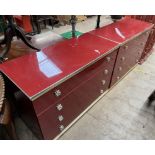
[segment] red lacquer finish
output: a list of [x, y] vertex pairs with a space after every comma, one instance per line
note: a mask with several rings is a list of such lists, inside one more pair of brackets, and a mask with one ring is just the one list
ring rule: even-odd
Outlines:
[[[39, 116], [38, 117], [43, 134], [45, 139], [49, 139], [53, 138], [62, 131], [60, 128], [62, 126], [65, 128], [67, 126], [87, 107], [98, 97], [101, 95], [100, 91], [102, 87], [102, 83], [101, 82], [103, 78], [103, 72], [99, 71], [101, 72], [97, 73], [87, 81], [86, 81], [72, 92], [67, 96], [58, 102], [56, 103], [51, 107], [44, 111], [44, 113]], [[58, 109], [57, 111], [57, 106], [59, 105], [61, 104], [63, 108], [59, 111]], [[60, 116], [64, 118], [60, 122], [59, 118]]]
[[[34, 105], [35, 109], [37, 115], [39, 115], [45, 111], [48, 108], [52, 106], [57, 102], [62, 99], [66, 97], [82, 85], [98, 72], [102, 72], [103, 78], [102, 80], [107, 80], [104, 82], [106, 82], [102, 89], [106, 90], [108, 88], [111, 76], [111, 74], [113, 70], [115, 59], [116, 59], [117, 51], [113, 51], [113, 52], [109, 54], [94, 64], [85, 69], [81, 72], [64, 82], [50, 91], [40, 97], [34, 101]], [[60, 96], [56, 96], [55, 93], [57, 90], [61, 91], [61, 95]], [[106, 73], [104, 77], [104, 74], [105, 70], [108, 70], [107, 76]], [[101, 80], [100, 83], [102, 83]], [[80, 96], [79, 98], [81, 98]], [[94, 94], [94, 91], [93, 92]], [[84, 96], [84, 93], [83, 94]]]
[[[61, 132], [60, 126], [61, 127], [66, 127], [82, 112], [97, 98], [108, 89], [110, 84], [110, 80], [112, 75], [113, 68], [117, 53], [117, 50], [116, 50], [106, 56], [94, 64], [72, 78], [66, 81], [62, 84], [44, 95], [43, 95], [36, 100], [34, 102], [34, 108], [37, 114], [37, 115], [43, 135], [45, 139], [49, 139], [53, 138], [58, 134]], [[54, 93], [57, 90], [61, 91], [61, 95], [59, 96], [55, 96]], [[57, 107], [59, 105], [63, 106], [61, 110], [58, 110]], [[61, 120], [59, 120], [59, 117], [64, 118]]]
[[140, 59], [146, 43], [147, 39], [149, 35], [149, 31], [142, 34], [136, 38], [132, 40], [131, 40], [127, 43], [119, 48], [119, 50], [116, 62], [114, 69], [114, 71], [112, 79], [111, 86], [113, 85], [119, 80], [133, 67], [138, 63]]
[[[52, 101], [52, 97], [51, 95], [51, 99], [46, 99], [48, 98], [44, 96], [40, 97], [43, 102], [41, 103], [39, 98], [38, 100], [40, 103], [39, 102], [40, 107], [45, 102], [49, 103], [48, 107], [44, 110], [38, 115], [38, 119], [45, 139], [49, 139], [54, 138], [57, 134], [61, 132], [61, 128], [59, 127], [63, 126], [64, 128], [67, 126], [82, 112], [97, 98], [109, 88], [110, 81], [112, 73], [113, 68], [112, 69], [111, 65], [113, 66], [114, 64], [114, 60], [116, 59], [111, 59], [111, 62], [109, 62], [110, 65], [105, 66], [101, 67], [99, 71], [89, 77], [87, 80], [83, 81], [83, 83], [79, 84], [76, 88], [69, 92], [68, 95], [60, 99], [58, 102], [54, 103]], [[57, 107], [58, 105], [62, 105], [62, 109], [58, 111]], [[74, 81], [71, 79], [69, 81], [72, 85]], [[116, 51], [112, 54], [116, 54], [113, 56], [116, 56], [117, 51]], [[34, 103], [35, 109], [37, 109], [37, 105], [35, 104]], [[64, 118], [61, 120], [59, 120], [59, 117]], [[105, 72], [106, 69], [109, 72]]]
[[149, 23], [134, 19], [129, 18], [125, 18], [115, 23], [113, 23], [111, 24], [90, 32], [91, 34], [107, 38], [108, 39], [112, 40], [119, 43], [122, 43], [133, 37], [138, 34], [144, 32], [144, 31], [149, 29], [153, 27], [153, 24]]
[[[32, 128], [34, 133], [36, 133], [40, 139], [52, 139], [62, 132], [64, 128], [65, 128], [87, 108], [91, 105], [91, 103], [107, 90], [129, 71], [139, 60], [140, 58], [149, 34], [149, 30], [152, 26], [151, 24], [128, 18], [96, 30], [92, 31], [81, 36], [80, 37], [60, 42], [54, 45], [41, 50], [40, 52], [28, 54], [13, 60], [4, 63], [0, 65], [0, 69], [8, 78], [6, 83], [10, 93], [15, 100], [20, 114], [30, 128]], [[10, 86], [14, 87], [15, 89], [10, 88]]]
[[91, 62], [97, 59], [104, 54], [105, 54], [110, 50], [116, 47], [118, 44], [96, 36], [87, 33], [77, 38], [61, 42], [53, 46], [41, 50], [42, 51], [26, 55], [10, 61], [4, 63], [0, 66], [0, 70], [5, 74], [30, 98], [31, 98], [49, 87], [53, 85], [60, 80], [82, 68], [87, 65]]

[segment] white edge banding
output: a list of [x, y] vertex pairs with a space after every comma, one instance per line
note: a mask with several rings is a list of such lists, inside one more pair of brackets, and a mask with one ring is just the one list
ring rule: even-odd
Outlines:
[[123, 43], [119, 43], [110, 39], [96, 35], [99, 37], [106, 39], [115, 43], [117, 43], [119, 44], [115, 46], [115, 47], [103, 54], [99, 57], [90, 62], [77, 70], [70, 74], [66, 76], [60, 80], [51, 85], [47, 87], [41, 91], [32, 96], [30, 96], [17, 84], [2, 71], [4, 70], [0, 71], [9, 79], [28, 97], [31, 101], [33, 101], [40, 97], [41, 96], [54, 88], [67, 80], [79, 73], [88, 67], [101, 59], [112, 52], [120, 47], [129, 41], [139, 36], [149, 30], [153, 27], [153, 23], [151, 26], [147, 28], [142, 32], [139, 33], [128, 39], [124, 42]]

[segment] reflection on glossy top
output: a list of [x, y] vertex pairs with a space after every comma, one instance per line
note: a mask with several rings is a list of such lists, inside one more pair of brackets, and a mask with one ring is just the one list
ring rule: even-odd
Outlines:
[[41, 51], [36, 53], [39, 69], [41, 73], [42, 72], [47, 78], [50, 78], [59, 74], [63, 72], [61, 70], [60, 68], [55, 65], [57, 64], [55, 64]]
[[52, 87], [59, 81], [74, 73], [90, 63], [101, 56], [106, 53], [113, 48], [119, 45], [118, 44], [102, 38], [92, 35], [87, 33], [77, 38], [72, 39], [63, 41], [47, 48], [43, 49], [39, 52], [28, 54], [13, 60], [11, 60], [0, 65], [0, 70], [6, 75], [22, 90], [23, 90], [28, 97], [31, 98], [35, 96], [47, 88]]
[[[0, 70], [8, 77], [31, 99], [32, 99], [41, 93], [52, 88], [61, 81], [74, 74], [95, 60], [96, 60], [104, 54], [105, 54], [110, 50], [119, 46], [118, 44], [123, 42], [137, 34], [144, 31], [144, 30], [149, 28], [153, 25], [148, 23], [139, 21], [134, 19], [130, 19], [128, 18], [96, 30], [92, 31], [81, 36], [80, 37], [67, 40], [60, 42], [54, 45], [41, 50], [40, 52], [28, 54], [13, 60], [11, 60], [0, 65]], [[95, 35], [103, 36], [102, 38]], [[115, 41], [109, 41], [113, 39]]]
[[92, 31], [89, 33], [96, 35], [104, 37], [119, 43], [122, 43], [128, 39], [133, 37], [135, 35], [142, 32], [147, 29], [153, 26], [153, 24], [149, 23], [134, 19], [130, 18], [125, 18], [115, 23], [113, 23], [109, 25], [103, 27]]

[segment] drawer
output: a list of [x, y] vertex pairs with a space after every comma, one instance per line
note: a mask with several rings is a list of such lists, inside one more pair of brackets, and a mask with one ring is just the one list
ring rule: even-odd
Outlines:
[[116, 57], [117, 51], [114, 51], [108, 55], [91, 66], [87, 68], [83, 71], [79, 73], [73, 77], [69, 79], [52, 90], [38, 98], [38, 99], [34, 101], [34, 107], [37, 114], [38, 114], [50, 106], [54, 105], [57, 102], [65, 97], [71, 93], [81, 85], [84, 83], [97, 73], [97, 72], [106, 70], [107, 67], [110, 70], [109, 73], [113, 68]]
[[53, 108], [51, 108], [48, 110], [42, 115], [38, 117], [38, 121], [41, 129], [42, 134], [45, 140], [46, 139], [52, 139], [57, 135], [60, 133], [57, 119], [55, 118], [58, 116], [56, 110]]
[[148, 31], [142, 34], [133, 40], [135, 41], [132, 43], [142, 49], [144, 48], [147, 40], [150, 34], [151, 30], [148, 30]]
[[77, 91], [78, 96], [81, 96], [78, 98], [79, 102], [78, 103], [80, 107], [82, 110], [82, 111], [84, 110], [94, 101], [108, 89], [109, 87], [111, 75], [110, 71], [109, 74], [105, 76], [103, 72], [99, 72], [98, 75], [95, 76], [79, 89]]
[[[100, 71], [97, 73], [90, 79], [80, 86], [66, 97], [56, 103], [51, 107], [38, 116], [39, 123], [43, 134], [45, 139], [49, 139], [53, 138], [57, 135], [67, 126], [83, 111], [96, 99], [106, 90], [108, 89], [110, 81], [110, 76], [111, 72], [108, 72], [108, 74], [106, 74], [102, 71]], [[104, 79], [107, 82], [103, 82]]]
[[111, 82], [110, 87], [112, 86], [131, 69], [137, 62], [137, 59], [138, 55], [137, 57], [138, 50], [132, 46], [131, 42], [125, 45], [121, 47], [120, 47], [117, 58], [113, 73], [112, 79]]
[[52, 139], [58, 135], [64, 128], [80, 114], [80, 109], [77, 103], [73, 97], [75, 97], [72, 95], [68, 95], [66, 98], [57, 103], [53, 106], [44, 112], [42, 115], [38, 116], [38, 118], [41, 130], [42, 130], [42, 133], [45, 139]]

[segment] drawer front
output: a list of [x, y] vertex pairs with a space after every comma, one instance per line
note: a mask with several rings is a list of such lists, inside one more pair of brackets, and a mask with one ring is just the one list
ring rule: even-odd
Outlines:
[[130, 68], [131, 60], [129, 56], [130, 55], [132, 54], [130, 52], [131, 48], [130, 44], [127, 44], [125, 45], [121, 47], [120, 47], [116, 62], [114, 69], [113, 77], [112, 78], [112, 83], [114, 79], [115, 81], [116, 79], [116, 81], [120, 79], [129, 69]]
[[104, 70], [105, 66], [111, 70], [113, 69], [113, 67], [116, 57], [117, 51], [114, 51], [108, 55], [91, 66], [87, 68], [83, 71], [66, 81], [52, 90], [42, 96], [36, 100], [34, 102], [34, 107], [37, 114], [38, 114], [50, 106], [54, 105], [57, 102], [65, 97], [71, 93], [81, 85], [84, 83], [97, 73], [97, 72], [102, 71]]
[[142, 36], [137, 37], [137, 39], [133, 42], [134, 44], [137, 48], [137, 52], [135, 52], [136, 61], [140, 62], [141, 60], [141, 59], [145, 53], [145, 48], [148, 41], [148, 38], [150, 34], [151, 30], [148, 31], [141, 35]]
[[150, 32], [149, 36], [146, 43], [145, 48], [143, 51], [141, 58], [141, 62], [144, 58], [145, 59], [146, 56], [148, 55], [152, 48], [155, 41], [155, 37], [154, 32], [155, 32], [153, 28]]
[[147, 40], [151, 31], [152, 30], [148, 30], [148, 31], [142, 34], [133, 40], [135, 41], [132, 43], [139, 47], [143, 49], [145, 46]]
[[145, 32], [147, 33], [145, 33], [131, 41], [121, 47], [120, 48], [117, 57], [116, 63], [114, 69], [114, 71], [112, 79], [111, 86], [114, 84], [123, 76], [134, 66], [139, 62], [139, 58], [140, 59], [146, 43], [147, 38], [149, 34], [149, 33]]
[[105, 74], [104, 70], [98, 72], [92, 77], [84, 83], [71, 93], [61, 100], [56, 103], [51, 107], [38, 116], [39, 123], [43, 134], [45, 139], [51, 139], [55, 137], [57, 135], [63, 130], [83, 111], [97, 98], [108, 89], [110, 81], [110, 79], [112, 71], [106, 72]]
[[64, 130], [64, 128], [80, 114], [80, 109], [77, 103], [73, 97], [75, 97], [72, 95], [67, 95], [69, 96], [57, 103], [53, 106], [44, 112], [42, 115], [38, 116], [38, 118], [41, 130], [44, 137], [44, 139], [52, 139], [55, 137]]
[[57, 116], [57, 111], [53, 108], [51, 108], [48, 110], [42, 115], [38, 117], [39, 124], [42, 132], [42, 134], [45, 140], [46, 139], [52, 139], [57, 135], [60, 133], [58, 126], [58, 122], [56, 118], [58, 115]]

